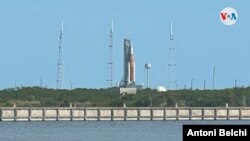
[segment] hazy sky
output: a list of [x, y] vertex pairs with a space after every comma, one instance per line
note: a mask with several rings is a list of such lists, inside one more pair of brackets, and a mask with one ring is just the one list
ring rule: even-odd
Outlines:
[[[219, 0], [210, 0], [206, 1], [194, 0], [136, 0], [128, 0], [124, 1], [112, 0], [12, 0], [0, 1], [0, 89], [14, 87], [15, 79], [18, 86], [35, 86], [40, 85], [40, 77], [42, 74], [43, 80], [43, 84], [51, 88], [55, 88], [56, 84], [59, 36], [61, 20], [63, 19], [64, 23], [63, 48], [63, 64], [64, 88], [70, 88], [70, 80], [73, 87], [96, 88], [104, 88], [108, 86], [106, 81], [108, 74], [108, 53], [110, 22], [111, 17], [114, 17], [114, 82], [120, 82], [123, 72], [123, 42], [124, 38], [131, 39], [134, 50], [136, 65], [136, 84], [145, 84], [144, 64], [148, 62], [152, 64], [150, 72], [150, 86], [154, 88], [159, 85], [168, 86], [168, 57], [170, 22], [172, 19], [174, 30], [174, 41], [175, 51], [174, 58], [176, 65], [176, 76], [178, 88], [189, 87], [191, 79], [194, 78], [193, 87], [202, 89], [204, 79], [206, 79], [208, 89], [212, 87], [212, 80], [213, 66], [216, 65], [215, 88], [225, 88], [232, 87], [237, 78], [237, 85], [244, 86], [250, 86], [250, 23], [249, 8], [250, 2], [245, 0]], [[236, 9], [239, 16], [238, 20], [234, 26], [226, 26], [220, 21], [219, 14], [222, 9], [229, 6]]]

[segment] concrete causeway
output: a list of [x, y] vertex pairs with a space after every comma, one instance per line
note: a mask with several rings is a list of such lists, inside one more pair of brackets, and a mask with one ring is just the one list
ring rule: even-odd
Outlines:
[[83, 121], [94, 120], [100, 121], [105, 120], [125, 120], [123, 121], [132, 120], [221, 120], [235, 120], [250, 119], [250, 107], [125, 107], [127, 108], [119, 107], [66, 107], [30, 107], [15, 107], [17, 108], [9, 107], [0, 107], [0, 121], [48, 121], [52, 120], [56, 121], [60, 121], [64, 120], [73, 121], [79, 120]]

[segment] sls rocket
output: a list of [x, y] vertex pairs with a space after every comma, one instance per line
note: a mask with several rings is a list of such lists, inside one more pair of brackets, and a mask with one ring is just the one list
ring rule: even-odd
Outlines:
[[135, 61], [133, 49], [131, 45], [131, 44], [130, 40], [126, 39], [124, 41], [124, 73], [123, 78], [120, 83], [121, 86], [135, 86]]

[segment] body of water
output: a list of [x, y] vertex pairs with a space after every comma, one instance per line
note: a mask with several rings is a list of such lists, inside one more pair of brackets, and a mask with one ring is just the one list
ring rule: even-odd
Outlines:
[[249, 124], [250, 121], [244, 120], [238, 121], [240, 120], [225, 120], [221, 121], [217, 120], [218, 121], [72, 121], [74, 122], [66, 121], [57, 121], [35, 122], [0, 122], [0, 140], [3, 141], [182, 141], [182, 125], [185, 124], [232, 124], [236, 125], [241, 124]]

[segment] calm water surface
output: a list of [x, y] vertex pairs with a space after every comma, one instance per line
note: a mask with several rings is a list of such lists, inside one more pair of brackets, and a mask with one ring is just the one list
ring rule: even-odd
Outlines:
[[182, 125], [185, 124], [250, 124], [250, 120], [244, 120], [240, 121], [238, 120], [232, 121], [227, 121], [75, 121], [71, 122], [69, 121], [65, 121], [33, 122], [0, 122], [0, 141], [182, 141]]

